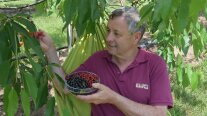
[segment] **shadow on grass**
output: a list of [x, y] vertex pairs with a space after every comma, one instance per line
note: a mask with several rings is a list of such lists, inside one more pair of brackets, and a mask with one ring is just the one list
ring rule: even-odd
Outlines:
[[173, 88], [174, 94], [176, 99], [180, 99], [182, 102], [195, 107], [195, 106], [200, 105], [201, 106], [205, 106], [205, 102], [204, 104], [203, 101], [198, 99], [196, 95], [194, 95], [191, 93], [189, 93], [180, 87], [178, 86], [174, 86]]
[[187, 115], [184, 109], [181, 109], [179, 106], [175, 105], [173, 105], [175, 106], [171, 109], [169, 111], [171, 115], [169, 116], [186, 116]]
[[207, 91], [207, 81], [202, 82], [202, 85], [200, 87], [201, 89], [205, 91], [206, 89]]
[[[196, 95], [191, 92], [189, 92], [177, 85], [175, 85], [172, 87], [175, 99], [173, 100], [179, 100], [183, 103], [181, 105], [177, 104], [174, 104], [174, 107], [171, 109], [169, 109], [170, 115], [171, 116], [187, 116], [186, 110], [185, 106], [188, 105], [191, 107], [206, 107], [205, 103], [196, 96]], [[207, 84], [207, 80], [205, 83], [201, 83], [203, 84]]]

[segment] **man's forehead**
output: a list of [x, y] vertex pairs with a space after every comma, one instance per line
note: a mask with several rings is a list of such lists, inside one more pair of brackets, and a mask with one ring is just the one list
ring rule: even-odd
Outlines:
[[118, 23], [125, 24], [123, 23], [127, 24], [127, 22], [123, 16], [121, 16], [111, 19], [110, 18], [107, 24], [107, 26], [113, 24]]
[[111, 19], [113, 20], [109, 20], [107, 25], [107, 29], [118, 32], [122, 32], [120, 33], [127, 31], [128, 33], [128, 26], [127, 22], [123, 19], [115, 20], [117, 19]]

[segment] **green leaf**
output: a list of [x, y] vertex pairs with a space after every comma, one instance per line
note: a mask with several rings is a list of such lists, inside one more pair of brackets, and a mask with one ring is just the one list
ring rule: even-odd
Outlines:
[[191, 0], [189, 8], [189, 17], [191, 17], [192, 21], [195, 23], [197, 20], [198, 16], [203, 9], [205, 8], [207, 1], [205, 0]]
[[63, 88], [64, 88], [65, 82], [63, 79], [64, 78], [61, 78], [56, 72], [55, 75], [57, 79], [60, 83], [62, 87]]
[[185, 71], [189, 79], [190, 82], [192, 80], [190, 80], [193, 72], [191, 67], [188, 65], [187, 66], [187, 67]]
[[84, 31], [88, 31], [84, 29], [87, 28], [87, 23], [82, 23], [82, 24], [78, 22], [77, 23], [76, 25], [75, 25], [77, 29], [77, 34], [80, 39], [81, 37], [84, 32]]
[[177, 80], [178, 84], [181, 83], [182, 83], [183, 79], [183, 69], [181, 67], [177, 67], [176, 72], [177, 76]]
[[54, 114], [55, 100], [55, 98], [53, 97], [49, 99], [47, 103], [46, 111], [45, 112], [45, 116], [54, 116], [55, 112]]
[[200, 34], [198, 35], [199, 34], [195, 35], [197, 34], [192, 34], [192, 40], [194, 55], [197, 57], [199, 57], [200, 54], [203, 49], [203, 45], [204, 47], [203, 42], [201, 39]]
[[189, 84], [190, 86], [190, 80], [189, 80], [192, 73], [192, 70], [189, 65], [183, 69], [185, 70], [184, 71], [182, 84], [184, 88], [188, 86]]
[[[90, 6], [89, 8], [90, 4], [89, 5], [90, 1], [86, 0], [81, 0], [79, 9], [78, 10], [78, 15], [79, 13], [77, 20], [76, 27], [78, 36], [81, 37], [86, 29], [87, 32], [88, 30], [88, 24], [90, 21], [91, 17]], [[94, 24], [92, 23], [90, 23], [90, 26], [92, 26], [92, 24], [95, 29]]]
[[29, 20], [22, 17], [19, 17], [19, 16], [15, 18], [15, 21], [22, 24], [23, 25], [30, 31], [28, 32], [36, 32], [37, 31], [36, 27], [33, 22]]
[[[94, 21], [95, 23], [96, 19], [99, 19], [101, 16], [102, 9], [99, 7], [98, 8], [99, 4], [98, 6], [98, 1], [96, 0], [92, 0], [90, 4], [91, 4], [91, 9], [90, 7], [91, 11], [90, 10], [91, 14], [91, 19], [93, 23]], [[101, 7], [105, 7], [104, 6], [103, 2], [102, 5], [101, 2], [99, 3], [103, 6]]]
[[[147, 4], [140, 9], [141, 21], [139, 22], [144, 22], [151, 16], [153, 7], [154, 4], [152, 3], [148, 3], [150, 4]], [[150, 13], [150, 11], [151, 11], [151, 12]]]
[[84, 24], [83, 23], [90, 19], [90, 15], [87, 14], [90, 14], [90, 4], [89, 4], [91, 0], [90, 1], [88, 0], [80, 0], [80, 4], [79, 2], [80, 7], [78, 7], [79, 18], [78, 21], [79, 19], [78, 23], [80, 24]]
[[58, 109], [59, 111], [60, 116], [71, 116], [72, 115], [73, 116], [72, 107], [72, 103], [71, 105], [70, 99], [67, 99], [68, 97], [67, 98], [68, 94], [66, 97], [66, 95], [63, 97], [62, 97], [58, 94], [56, 92], [58, 91], [55, 91], [55, 101], [56, 99]]
[[80, 114], [77, 116], [84, 116], [82, 115], [89, 116], [90, 116], [91, 111], [90, 113], [91, 109], [90, 104], [87, 103], [80, 100], [75, 96], [74, 95], [70, 95], [70, 101], [71, 99], [73, 106], [73, 110], [77, 113], [75, 114]]
[[8, 34], [8, 39], [7, 37], [8, 41], [9, 39], [10, 45], [14, 54], [15, 55], [20, 52], [19, 48], [18, 47], [19, 42], [17, 36], [17, 32], [16, 34], [15, 30], [11, 25], [11, 23], [8, 23], [6, 26], [6, 31]]
[[9, 79], [8, 78], [10, 66], [10, 61], [5, 61], [1, 63], [0, 66], [0, 75], [1, 73], [0, 78], [0, 85], [5, 86], [8, 82]]
[[207, 17], [207, 8], [205, 8], [204, 15], [206, 19]]
[[20, 78], [16, 77], [13, 79], [15, 79], [15, 83], [13, 83], [13, 86], [18, 95], [19, 96], [20, 96], [21, 88], [22, 86]]
[[30, 36], [28, 32], [24, 27], [17, 23], [13, 21], [12, 20], [12, 24], [15, 30], [21, 34], [27, 37], [28, 38], [30, 38]]
[[167, 20], [166, 19], [169, 14], [172, 4], [172, 0], [161, 0], [157, 2], [161, 2], [162, 4], [162, 8], [160, 14], [161, 12], [161, 16], [163, 20]]
[[5, 26], [4, 29], [0, 31], [0, 39], [1, 37], [0, 42], [0, 64], [4, 62], [4, 61], [8, 61], [7, 60], [12, 58], [12, 50], [9, 44], [9, 40], [8, 42], [9, 38], [9, 35], [6, 29], [5, 30]]
[[183, 63], [182, 58], [179, 54], [177, 57], [177, 65], [176, 72], [177, 80], [178, 84], [182, 83], [183, 79]]
[[167, 20], [166, 19], [169, 14], [171, 8], [172, 0], [157, 0], [156, 3], [155, 7], [154, 12], [153, 20], [155, 21], [159, 21], [161, 17], [163, 20]]
[[190, 46], [190, 38], [187, 32], [185, 30], [184, 32], [184, 36], [181, 38], [180, 38], [182, 46], [182, 50], [185, 56], [187, 55], [188, 50]]
[[94, 18], [95, 11], [97, 11], [98, 10], [96, 6], [97, 6], [97, 0], [90, 0], [91, 4], [90, 2], [91, 12], [90, 10], [91, 14], [91, 18], [94, 19], [93, 16]]
[[36, 76], [40, 75], [39, 74], [42, 70], [42, 69], [41, 65], [36, 62], [32, 59], [32, 57], [31, 53], [27, 50], [25, 50], [26, 55], [27, 55], [30, 62], [32, 66], [33, 72], [35, 75]]
[[[79, 0], [68, 0], [64, 1], [63, 9], [63, 13], [65, 14], [65, 21], [66, 21], [64, 26], [63, 29], [64, 30], [72, 21], [74, 23], [76, 20], [75, 19], [77, 12], [77, 7], [75, 7], [79, 5], [78, 4]], [[68, 7], [69, 6], [71, 7]]]
[[[174, 29], [176, 33], [180, 33], [185, 29], [188, 24], [189, 19], [188, 15], [189, 17], [189, 1], [187, 0], [182, 0], [177, 12], [178, 12], [175, 20], [173, 20], [174, 28]], [[184, 6], [186, 7], [183, 7]]]
[[26, 88], [27, 88], [29, 93], [33, 99], [35, 101], [37, 97], [38, 88], [34, 78], [30, 73], [24, 72], [23, 71], [24, 75], [24, 78], [26, 86]]
[[8, 108], [9, 98], [9, 94], [11, 90], [11, 86], [9, 85], [4, 88], [3, 101], [4, 105], [3, 106], [4, 112], [7, 112]]
[[24, 115], [26, 116], [30, 116], [30, 98], [28, 94], [27, 94], [25, 90], [22, 90], [21, 92], [21, 96], [22, 106], [24, 111]]
[[[95, 34], [95, 26], [96, 26], [94, 22], [93, 23], [91, 19], [89, 19], [87, 23], [86, 30], [83, 30], [83, 32], [86, 31], [88, 33]], [[86, 35], [85, 34], [85, 36], [86, 36]]]
[[8, 104], [7, 115], [10, 116], [14, 116], [17, 111], [18, 107], [18, 97], [16, 92], [14, 88], [13, 87], [9, 93], [8, 98]]
[[167, 49], [167, 63], [173, 62], [173, 57], [174, 59], [173, 54], [173, 53], [171, 49], [170, 48], [169, 46]]
[[56, 5], [57, 6], [60, 2], [62, 0], [56, 0], [55, 6]]
[[198, 84], [199, 80], [198, 82], [199, 79], [197, 78], [199, 78], [197, 74], [197, 72], [193, 72], [192, 74], [191, 81], [191, 86], [192, 90], [195, 90], [197, 88]]
[[12, 61], [14, 62], [11, 62], [9, 71], [9, 75], [8, 80], [9, 78], [8, 83], [11, 84], [16, 81], [17, 75], [17, 61]]
[[[48, 86], [47, 79], [45, 79], [45, 81], [40, 83], [37, 96], [36, 103], [37, 103], [36, 108], [37, 109], [44, 105], [47, 101], [48, 93]], [[42, 77], [40, 78], [44, 78], [46, 77]]]
[[[26, 38], [25, 40], [24, 38], [25, 47], [27, 50], [31, 48], [32, 48], [33, 52], [34, 51], [44, 64], [45, 64], [46, 60], [45, 62], [45, 58], [44, 55], [40, 47], [40, 43], [34, 38]], [[29, 52], [28, 51], [27, 55], [31, 54]]]

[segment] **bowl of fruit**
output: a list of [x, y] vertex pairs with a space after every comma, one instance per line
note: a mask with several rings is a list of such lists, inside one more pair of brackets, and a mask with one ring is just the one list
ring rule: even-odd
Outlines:
[[66, 82], [66, 86], [70, 92], [76, 95], [88, 95], [96, 92], [97, 90], [97, 89], [92, 87], [92, 84], [95, 83], [99, 83], [100, 81], [100, 79], [98, 75], [94, 73], [86, 71], [78, 71], [80, 72], [75, 72], [66, 76], [65, 78]]

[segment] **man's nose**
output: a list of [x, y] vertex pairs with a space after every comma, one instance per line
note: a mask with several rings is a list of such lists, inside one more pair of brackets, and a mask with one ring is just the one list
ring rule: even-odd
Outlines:
[[109, 42], [115, 40], [112, 38], [114, 38], [112, 33], [108, 33], [106, 40]]

